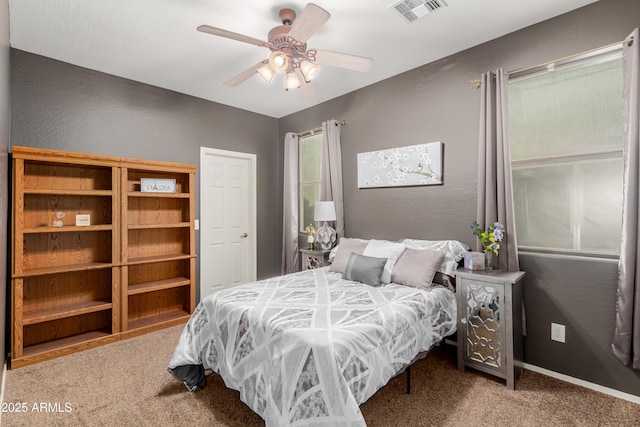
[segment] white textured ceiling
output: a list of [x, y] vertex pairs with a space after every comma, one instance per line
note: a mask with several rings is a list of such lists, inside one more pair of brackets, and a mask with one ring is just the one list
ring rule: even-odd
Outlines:
[[447, 6], [411, 24], [406, 23], [389, 8], [393, 0], [316, 0], [316, 4], [330, 12], [332, 17], [308, 42], [309, 47], [364, 56], [374, 59], [373, 71], [365, 74], [324, 65], [313, 83], [317, 93], [312, 97], [303, 97], [294, 91], [284, 92], [282, 75], [276, 77], [269, 87], [257, 74], [235, 88], [225, 87], [222, 83], [268, 56], [268, 49], [199, 32], [195, 28], [203, 23], [266, 41], [269, 29], [280, 24], [277, 11], [288, 6], [300, 13], [307, 1], [227, 0], [10, 0], [10, 34], [12, 47], [76, 65], [278, 118], [312, 106], [403, 72], [590, 3], [595, 0], [444, 0]]

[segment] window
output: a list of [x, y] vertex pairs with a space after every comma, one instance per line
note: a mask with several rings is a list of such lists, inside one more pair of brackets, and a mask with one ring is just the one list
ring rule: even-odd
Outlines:
[[299, 153], [299, 166], [300, 180], [299, 201], [300, 205], [299, 216], [300, 231], [304, 231], [307, 226], [312, 223], [315, 224], [314, 217], [316, 200], [319, 200], [320, 192], [320, 176], [322, 152], [322, 133], [317, 133], [307, 136], [301, 137], [299, 141], [300, 146]]
[[521, 249], [538, 249], [614, 255], [619, 253], [622, 221], [623, 76], [621, 53], [617, 52], [571, 63], [548, 72], [510, 80], [508, 93], [509, 124], [514, 190], [514, 200], [518, 243]]

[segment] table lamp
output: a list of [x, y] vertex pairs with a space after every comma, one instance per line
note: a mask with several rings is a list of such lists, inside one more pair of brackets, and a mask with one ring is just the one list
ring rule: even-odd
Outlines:
[[315, 207], [315, 213], [314, 218], [316, 222], [324, 222], [318, 229], [316, 233], [316, 241], [322, 250], [330, 250], [334, 245], [336, 241], [336, 232], [332, 227], [327, 224], [327, 221], [336, 221], [336, 216], [335, 205], [333, 201], [317, 201]]

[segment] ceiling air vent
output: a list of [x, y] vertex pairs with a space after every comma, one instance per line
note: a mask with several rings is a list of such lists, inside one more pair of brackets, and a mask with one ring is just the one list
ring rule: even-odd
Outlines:
[[447, 6], [443, 0], [400, 0], [390, 6], [395, 12], [403, 18], [406, 22], [411, 23], [425, 16], [430, 13]]
[[424, 2], [426, 7], [428, 8], [430, 12], [432, 12], [446, 6], [446, 5], [443, 1], [435, 0], [425, 0]]

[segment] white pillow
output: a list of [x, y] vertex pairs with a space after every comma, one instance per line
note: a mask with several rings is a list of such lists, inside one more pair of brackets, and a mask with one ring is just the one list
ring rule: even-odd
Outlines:
[[429, 240], [407, 239], [403, 239], [400, 241], [409, 248], [416, 249], [427, 249], [445, 252], [445, 258], [438, 267], [438, 271], [445, 274], [450, 275], [455, 271], [458, 265], [459, 261], [463, 259], [465, 253], [470, 250], [469, 246], [459, 241], [453, 240], [437, 240], [433, 241]]
[[377, 240], [371, 239], [363, 251], [362, 255], [372, 257], [383, 258], [387, 258], [381, 278], [381, 282], [386, 284], [391, 282], [391, 276], [394, 265], [398, 259], [406, 249], [406, 245], [402, 243], [382, 240]]

